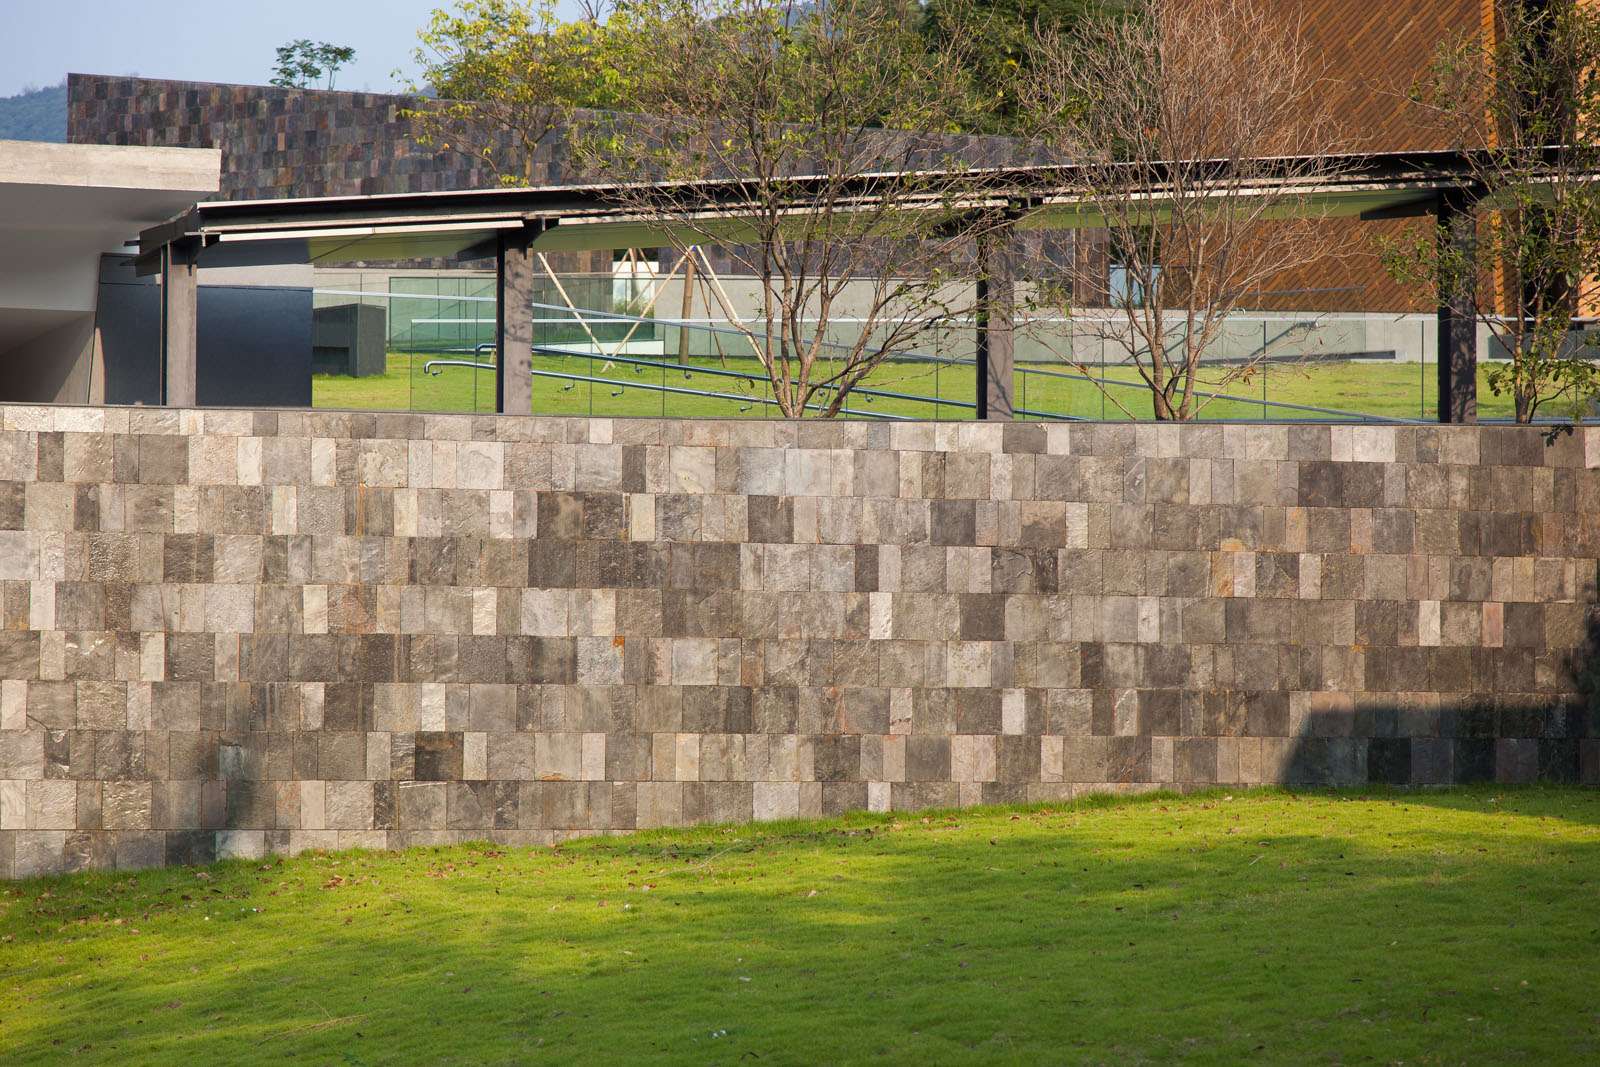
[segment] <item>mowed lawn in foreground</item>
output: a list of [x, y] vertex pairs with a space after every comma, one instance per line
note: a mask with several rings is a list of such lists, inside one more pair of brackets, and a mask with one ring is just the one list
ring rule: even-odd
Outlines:
[[[535, 355], [534, 413], [557, 415], [703, 417], [778, 417], [778, 408], [754, 401], [772, 394], [763, 371], [753, 358], [692, 358], [690, 371], [631, 366], [599, 357]], [[1200, 413], [1205, 419], [1327, 419], [1337, 417], [1316, 411], [1263, 405], [1261, 400], [1331, 411], [1400, 418], [1431, 418], [1435, 413], [1436, 365], [1415, 363], [1329, 362], [1262, 366], [1248, 379], [1227, 386], [1228, 399], [1211, 402]], [[493, 372], [462, 366], [436, 367], [437, 375], [424, 372], [432, 355], [390, 352], [387, 373], [361, 378], [325, 375], [313, 376], [313, 403], [315, 407], [423, 411], [492, 411], [496, 405]], [[1119, 420], [1128, 416], [1106, 397], [1110, 396], [1140, 418], [1150, 418], [1150, 397], [1131, 368], [1111, 369], [1106, 377], [1124, 383], [1105, 392], [1064, 363], [1021, 364], [1035, 373], [1018, 373], [1016, 405], [1028, 411], [1068, 417]], [[975, 382], [971, 365], [894, 363], [878, 368], [867, 383], [873, 390], [929, 398], [922, 401], [883, 396], [867, 401], [864, 394], [850, 403], [851, 414], [895, 414], [919, 418], [970, 419]], [[1482, 417], [1510, 418], [1511, 398], [1494, 396], [1487, 382], [1488, 366], [1479, 366], [1478, 409]], [[1542, 409], [1541, 414], [1564, 417], [1572, 411], [1570, 403]], [[719, 398], [665, 389], [730, 394]]]
[[245, 860], [198, 870], [87, 874], [0, 887], [0, 1064], [314, 1063], [318, 1064], [747, 1063], [1595, 1063], [1600, 1055], [1600, 793], [1555, 788], [1376, 795], [1266, 792], [1096, 801], [1065, 807], [883, 816], [638, 834], [539, 850], [468, 847]]

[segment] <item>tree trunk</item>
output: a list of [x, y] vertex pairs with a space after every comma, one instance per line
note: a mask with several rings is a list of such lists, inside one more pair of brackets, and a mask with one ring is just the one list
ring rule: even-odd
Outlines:
[[1179, 415], [1172, 407], [1164, 389], [1157, 388], [1152, 390], [1153, 416], [1158, 421], [1178, 421]]
[[689, 353], [691, 334], [688, 323], [693, 311], [693, 291], [695, 268], [694, 258], [697, 253], [691, 248], [683, 257], [684, 272], [680, 319], [683, 323], [679, 331], [679, 342], [678, 361], [686, 364]]
[[1537, 401], [1537, 389], [1519, 384], [1513, 390], [1515, 414], [1515, 421], [1520, 424], [1527, 424], [1531, 422]]

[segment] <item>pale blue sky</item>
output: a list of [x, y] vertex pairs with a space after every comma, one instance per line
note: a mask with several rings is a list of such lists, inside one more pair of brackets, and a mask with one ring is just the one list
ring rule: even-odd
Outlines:
[[[56, 84], [69, 72], [264, 84], [270, 79], [277, 46], [302, 37], [356, 48], [356, 63], [339, 71], [335, 88], [381, 92], [400, 89], [414, 69], [411, 58], [417, 35], [434, 8], [453, 6], [453, 0], [65, 0], [0, 0], [0, 96], [14, 95], [26, 86], [41, 87]], [[391, 73], [398, 67], [405, 69], [398, 79]]]

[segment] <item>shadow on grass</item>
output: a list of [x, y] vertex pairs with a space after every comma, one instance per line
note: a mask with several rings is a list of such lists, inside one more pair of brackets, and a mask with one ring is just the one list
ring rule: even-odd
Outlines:
[[1577, 884], [1600, 864], [1600, 842], [1505, 832], [1504, 821], [1469, 812], [1403, 812], [1389, 804], [1312, 805], [1285, 793], [1108, 801], [1014, 812], [939, 812], [590, 840], [550, 851], [450, 849], [332, 856], [58, 881], [0, 921], [21, 942], [4, 945], [7, 1063], [53, 1062], [81, 1047], [75, 1062], [169, 1062], [175, 1059], [385, 1063], [580, 1062], [802, 1063], [863, 1061], [1236, 1062], [1242, 1059], [1470, 1058], [1570, 1062], [1596, 1039], [1592, 1004], [1570, 976], [1594, 947], [1573, 934], [1586, 906]]

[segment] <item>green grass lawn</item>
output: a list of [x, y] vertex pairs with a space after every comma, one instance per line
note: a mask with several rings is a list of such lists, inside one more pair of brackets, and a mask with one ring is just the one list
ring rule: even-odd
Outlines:
[[[772, 395], [754, 358], [718, 360], [695, 357], [691, 374], [610, 363], [601, 357], [535, 358], [535, 411], [540, 414], [702, 417], [775, 417], [777, 408], [750, 400]], [[1229, 396], [1250, 399], [1213, 401], [1201, 414], [1207, 419], [1325, 419], [1332, 416], [1262, 406], [1260, 399], [1317, 408], [1411, 418], [1433, 418], [1434, 364], [1323, 363], [1266, 367], [1248, 382], [1236, 382], [1226, 390]], [[493, 373], [461, 367], [444, 367], [436, 376], [423, 372], [430, 355], [391, 352], [386, 374], [359, 379], [319, 374], [313, 378], [313, 402], [316, 407], [491, 412], [495, 406]], [[868, 383], [876, 389], [931, 398], [916, 402], [886, 397], [851, 403], [852, 411], [932, 418], [970, 418], [974, 387], [972, 367], [893, 363], [880, 368]], [[1018, 373], [1017, 404], [1023, 409], [1060, 415], [1112, 419], [1126, 418], [1095, 384], [1055, 375], [1076, 373], [1065, 364], [1025, 364], [1030, 368], [1052, 373]], [[1482, 366], [1479, 371], [1479, 414], [1488, 417], [1511, 417], [1510, 399], [1492, 395]], [[1110, 394], [1143, 419], [1149, 417], [1149, 399], [1142, 387], [1112, 387]], [[667, 392], [647, 386], [737, 394], [741, 399], [724, 399]], [[1137, 380], [1133, 371], [1120, 368], [1106, 377], [1133, 385]], [[602, 379], [601, 383], [555, 378], [549, 374]], [[713, 370], [733, 371], [736, 377], [713, 374]]]
[[[597, 358], [535, 356], [534, 409], [538, 414], [700, 417], [776, 417], [777, 407], [757, 402], [772, 395], [763, 370], [755, 359], [690, 358], [693, 371], [637, 368]], [[430, 375], [424, 368], [434, 355], [390, 352], [387, 359], [388, 373], [360, 378], [326, 375], [313, 375], [313, 405], [319, 407], [398, 410], [493, 411], [496, 405], [493, 372], [452, 365]], [[879, 369], [872, 382], [875, 388], [968, 403], [968, 409], [948, 404], [878, 398], [865, 408], [924, 417], [960, 418], [969, 413], [974, 387], [972, 371], [967, 367], [929, 369], [925, 366], [892, 364]], [[730, 394], [723, 398], [690, 394], [709, 392]], [[601, 382], [577, 381], [573, 378], [595, 378]]]
[[1444, 793], [1247, 793], [1098, 801], [1063, 807], [886, 816], [637, 834], [538, 850], [474, 847], [275, 858], [188, 870], [85, 874], [0, 888], [0, 1063], [17, 1064], [312, 1063], [316, 1064], [739, 1063], [1593, 1063], [1600, 1060], [1600, 793], [1576, 789], [1478, 790]]

